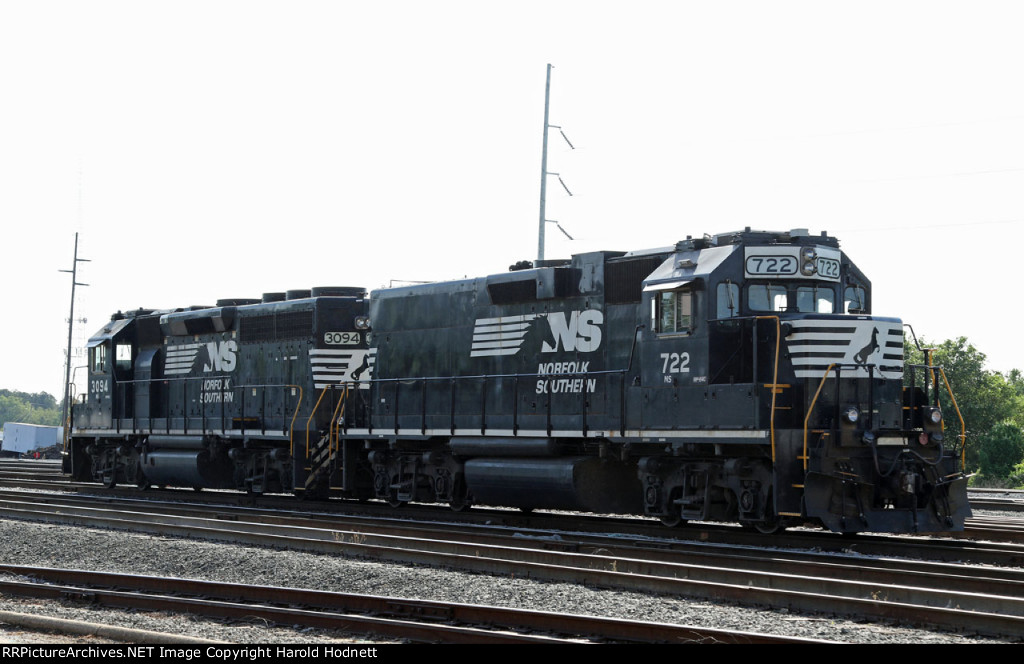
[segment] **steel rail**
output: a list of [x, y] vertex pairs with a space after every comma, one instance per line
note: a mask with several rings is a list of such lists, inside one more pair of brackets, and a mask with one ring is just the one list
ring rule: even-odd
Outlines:
[[211, 540], [329, 552], [402, 563], [454, 567], [467, 570], [638, 591], [693, 595], [748, 604], [755, 603], [773, 607], [860, 616], [873, 616], [958, 630], [967, 626], [983, 635], [1024, 637], [1024, 599], [1014, 596], [911, 587], [893, 582], [893, 578], [868, 582], [706, 565], [660, 562], [641, 559], [581, 553], [552, 552], [541, 549], [386, 535], [369, 535], [364, 532], [269, 525], [180, 516], [153, 518], [111, 510], [42, 504], [23, 507], [5, 505], [1, 513], [18, 518], [124, 529]]
[[[943, 539], [921, 539], [910, 536], [866, 535], [843, 537], [817, 530], [793, 529], [770, 537], [731, 526], [692, 522], [682, 528], [668, 529], [652, 520], [624, 517], [617, 518], [537, 512], [526, 516], [515, 510], [478, 509], [458, 514], [458, 523], [463, 527], [495, 525], [543, 530], [603, 532], [673, 541], [763, 546], [767, 542], [793, 548], [809, 548], [824, 551], [854, 551], [865, 555], [922, 557], [932, 560], [975, 563], [1002, 566], [1013, 565], [1024, 566], [1024, 547], [1018, 544], [1024, 537], [1024, 529], [992, 528], [983, 520], [968, 520], [968, 530], [960, 533], [945, 533]], [[424, 505], [409, 505], [399, 512], [375, 503], [362, 504], [349, 501], [299, 502], [288, 496], [255, 496], [229, 491], [209, 491], [201, 494], [204, 505], [197, 507], [201, 514], [208, 514], [214, 503], [221, 511], [232, 505], [251, 515], [256, 506], [266, 511], [293, 512], [297, 506], [319, 510], [333, 519], [364, 518], [373, 520], [376, 525], [398, 521], [452, 522], [452, 513], [447, 508]], [[194, 503], [197, 494], [191, 490], [152, 490], [144, 492], [126, 487], [110, 490], [91, 484], [49, 484], [31, 481], [5, 481], [0, 477], [0, 494], [18, 499], [26, 494], [2, 486], [42, 489], [78, 490], [77, 499], [91, 501], [134, 500], [167, 504], [173, 501]], [[45, 494], [35, 493], [37, 500], [46, 501]], [[73, 500], [65, 492], [62, 499]]]
[[0, 573], [29, 578], [32, 582], [0, 580], [0, 587], [11, 594], [42, 594], [47, 597], [72, 597], [79, 593], [95, 603], [122, 608], [137, 608], [136, 598], [146, 598], [146, 608], [181, 610], [215, 617], [256, 618], [286, 624], [302, 624], [343, 631], [359, 630], [409, 640], [480, 643], [614, 642], [619, 643], [830, 643], [822, 640], [785, 637], [755, 633], [490, 606], [343, 593], [327, 591], [76, 570], [40, 568], [35, 566], [0, 565]]
[[[716, 566], [800, 574], [813, 570], [815, 574], [885, 584], [890, 583], [893, 575], [914, 579], [916, 585], [945, 590], [955, 586], [958, 591], [990, 593], [994, 583], [1005, 585], [1007, 594], [1024, 596], [1024, 570], [1011, 568], [971, 567], [961, 564], [889, 558], [876, 558], [819, 552], [773, 550], [769, 556], [748, 548], [723, 543], [633, 539], [625, 541], [621, 535], [604, 536], [593, 534], [560, 532], [557, 539], [551, 539], [551, 532], [537, 529], [482, 527], [473, 525], [422, 523], [414, 521], [305, 513], [287, 514], [250, 508], [218, 507], [213, 514], [209, 505], [151, 504], [166, 518], [172, 515], [252, 523], [324, 530], [332, 534], [340, 530], [364, 533], [368, 537], [383, 535], [429, 540], [471, 540], [475, 543], [578, 553], [589, 553], [626, 559], [641, 558], [649, 562], [673, 563], [711, 561]], [[85, 507], [96, 507], [96, 500], [62, 497], [43, 501]], [[104, 509], [139, 510], [139, 501], [104, 501]], [[918, 553], [925, 555], [935, 542], [926, 541]], [[12, 495], [0, 491], [0, 501]], [[14, 500], [22, 500], [25, 496], [15, 494]], [[30, 496], [32, 502], [41, 501], [37, 496]]]
[[[1024, 565], [1024, 547], [1012, 543], [1024, 543], [1024, 528], [1006, 527], [1002, 519], [994, 524], [991, 518], [968, 519], [966, 531], [942, 534], [943, 539], [920, 540], [911, 536], [865, 535], [847, 538], [816, 530], [794, 529], [769, 537], [730, 526], [692, 522], [682, 528], [666, 529], [661, 523], [634, 517], [607, 517], [537, 512], [526, 516], [515, 510], [478, 509], [460, 513], [458, 520], [461, 524], [500, 524], [541, 529], [617, 533], [681, 541], [711, 542], [761, 546], [768, 540], [794, 548], [811, 548], [825, 551], [851, 550], [870, 555], [920, 556], [928, 559], [998, 565]], [[453, 517], [447, 508], [424, 505], [411, 505], [398, 512], [374, 503], [361, 504], [350, 501], [298, 502], [294, 497], [281, 495], [253, 495], [228, 491], [202, 492], [203, 503], [255, 506], [292, 512], [297, 506], [335, 513], [364, 514], [376, 521], [416, 518], [421, 520], [450, 521]], [[183, 499], [194, 501], [196, 494], [191, 490], [152, 490], [144, 492], [124, 485], [112, 490], [90, 483], [74, 483], [59, 481], [10, 479], [0, 472], [0, 493], [16, 487], [42, 490], [77, 491], [79, 496], [88, 495], [100, 500], [124, 499], [132, 495], [144, 501]], [[926, 541], [927, 551], [913, 552], [910, 542]], [[27, 462], [31, 464], [53, 465], [53, 462]]]

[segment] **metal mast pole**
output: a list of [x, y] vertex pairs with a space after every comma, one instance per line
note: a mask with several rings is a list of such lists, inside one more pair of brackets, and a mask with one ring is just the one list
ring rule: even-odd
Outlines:
[[73, 265], [72, 270], [60, 270], [60, 272], [67, 272], [72, 274], [72, 285], [70, 310], [68, 322], [68, 337], [66, 355], [66, 366], [61, 425], [65, 430], [65, 436], [67, 433], [67, 423], [70, 406], [70, 383], [72, 339], [74, 316], [75, 289], [77, 285], [86, 286], [89, 284], [79, 284], [77, 281], [77, 262], [88, 262], [88, 259], [79, 259], [77, 255], [78, 243], [78, 234], [76, 231]]
[[538, 247], [537, 262], [544, 260], [546, 215], [545, 211], [547, 168], [547, 149], [548, 139], [550, 82], [552, 65], [548, 63], [547, 68], [544, 111], [544, 120], [542, 154], [541, 182], [540, 187], [540, 205]]

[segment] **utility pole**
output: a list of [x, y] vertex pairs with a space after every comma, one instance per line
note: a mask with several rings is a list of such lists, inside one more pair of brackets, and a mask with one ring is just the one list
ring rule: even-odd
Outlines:
[[75, 238], [73, 265], [72, 270], [59, 270], [72, 275], [72, 282], [70, 312], [68, 322], [68, 337], [66, 355], [66, 366], [61, 425], [64, 430], [65, 438], [68, 433], [68, 419], [70, 411], [70, 377], [72, 358], [72, 339], [74, 316], [75, 290], [76, 286], [88, 286], [88, 284], [77, 283], [77, 262], [89, 262], [88, 259], [78, 259], [78, 235], [76, 231]]
[[558, 177], [561, 184], [568, 194], [572, 197], [572, 193], [568, 188], [558, 173], [548, 173], [547, 166], [548, 130], [553, 127], [559, 130], [565, 140], [569, 144], [570, 148], [575, 149], [560, 126], [549, 125], [549, 110], [551, 71], [553, 67], [549, 62], [547, 69], [545, 92], [543, 139], [542, 148], [542, 167], [540, 193], [540, 205], [537, 262], [543, 261], [545, 252], [545, 231], [546, 223], [555, 223], [559, 228], [569, 239], [574, 239], [555, 221], [546, 219], [546, 184], [548, 175], [554, 175]]
[[544, 260], [546, 215], [545, 211], [546, 199], [547, 164], [547, 152], [549, 121], [549, 105], [551, 72], [552, 66], [549, 62], [547, 69], [545, 94], [542, 154], [542, 166], [540, 192], [539, 234], [537, 259], [538, 263]]

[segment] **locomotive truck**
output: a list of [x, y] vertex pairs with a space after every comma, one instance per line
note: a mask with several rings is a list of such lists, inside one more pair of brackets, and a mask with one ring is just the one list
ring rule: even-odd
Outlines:
[[64, 468], [77, 479], [116, 483], [295, 493], [308, 498], [382, 499], [390, 503], [441, 502], [460, 510], [473, 504], [655, 516], [670, 526], [691, 520], [736, 522], [766, 532], [792, 524], [813, 523], [838, 532], [935, 532], [961, 529], [968, 514], [962, 438], [947, 438], [943, 419], [956, 408], [939, 367], [906, 364], [901, 320], [871, 315], [871, 283], [828, 234], [746, 230], [679, 241], [673, 246], [641, 251], [580, 253], [567, 260], [516, 264], [507, 272], [486, 277], [382, 289], [329, 288], [266, 294], [261, 300], [221, 300], [215, 306], [119, 313], [89, 341], [88, 389], [73, 409]]

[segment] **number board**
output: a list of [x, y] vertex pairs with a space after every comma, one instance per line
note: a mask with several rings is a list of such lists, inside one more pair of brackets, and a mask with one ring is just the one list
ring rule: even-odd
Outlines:
[[359, 332], [352, 332], [347, 331], [343, 332], [326, 332], [324, 339], [325, 344], [330, 345], [357, 345], [361, 343], [361, 336]]
[[784, 279], [810, 279], [836, 281], [840, 279], [841, 253], [837, 249], [816, 247], [815, 270], [813, 274], [807, 275], [802, 272], [801, 247], [772, 247], [749, 247], [745, 249], [745, 277], [751, 278]]
[[749, 255], [746, 259], [746, 272], [748, 276], [796, 276], [798, 272], [799, 260], [796, 256], [778, 255]]

